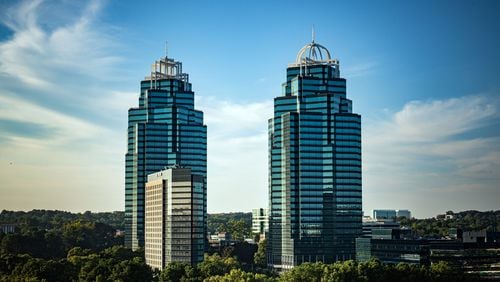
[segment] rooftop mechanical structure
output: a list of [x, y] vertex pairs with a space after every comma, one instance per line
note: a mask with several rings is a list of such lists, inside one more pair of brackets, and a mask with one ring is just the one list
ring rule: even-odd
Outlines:
[[322, 45], [315, 42], [314, 35], [314, 31], [312, 41], [300, 49], [296, 57], [295, 63], [289, 64], [288, 68], [289, 67], [300, 67], [300, 77], [305, 76], [310, 74], [309, 71], [310, 66], [315, 65], [326, 65], [331, 66], [334, 70], [334, 77], [338, 78], [340, 77], [339, 60], [337, 59], [332, 59], [330, 52], [327, 48]]

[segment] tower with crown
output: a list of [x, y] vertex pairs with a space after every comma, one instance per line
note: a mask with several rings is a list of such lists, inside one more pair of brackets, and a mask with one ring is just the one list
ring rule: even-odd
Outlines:
[[274, 98], [274, 115], [269, 120], [269, 210], [270, 210], [267, 258], [269, 266], [279, 270], [286, 270], [305, 262], [322, 262], [329, 263], [340, 260], [355, 259], [355, 240], [362, 232], [361, 133], [361, 115], [352, 112], [352, 101], [346, 97], [346, 80], [340, 77], [339, 61], [332, 58], [329, 50], [315, 41], [313, 36], [312, 42], [306, 45], [298, 52], [295, 62], [288, 66], [286, 80], [282, 85], [282, 95]]

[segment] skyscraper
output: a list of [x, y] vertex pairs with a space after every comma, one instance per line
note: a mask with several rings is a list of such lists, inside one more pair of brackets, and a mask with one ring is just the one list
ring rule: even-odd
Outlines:
[[162, 270], [169, 262], [182, 262], [195, 265], [203, 260], [206, 236], [206, 197], [205, 180], [203, 176], [192, 174], [189, 168], [172, 167], [149, 175], [145, 193], [145, 255], [146, 263], [152, 267]]
[[285, 270], [305, 262], [321, 261], [327, 263], [339, 260], [354, 259], [355, 253], [355, 238], [362, 233], [361, 170], [361, 116], [352, 112], [352, 102], [346, 96], [346, 80], [340, 77], [339, 61], [331, 58], [329, 51], [313, 39], [312, 43], [306, 45], [300, 50], [294, 63], [288, 66], [286, 82], [282, 84], [282, 95], [274, 99], [274, 115], [269, 121], [269, 191], [270, 229], [268, 241], [268, 264], [274, 268]]
[[[207, 160], [207, 129], [203, 122], [203, 112], [194, 109], [194, 93], [189, 82], [189, 75], [182, 72], [182, 63], [166, 57], [152, 64], [151, 74], [140, 83], [139, 107], [129, 109], [128, 118], [128, 144], [125, 162], [125, 245], [134, 249], [144, 246], [144, 225], [145, 185], [148, 175], [170, 166], [177, 165], [191, 169], [193, 174], [203, 176], [206, 184]], [[206, 216], [206, 203], [205, 208], [204, 216]]]

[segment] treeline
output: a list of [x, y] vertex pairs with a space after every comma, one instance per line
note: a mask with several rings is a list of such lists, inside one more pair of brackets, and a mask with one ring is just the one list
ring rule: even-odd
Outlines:
[[[119, 211], [111, 212], [103, 212], [93, 213], [89, 211], [82, 213], [74, 213], [62, 211], [50, 210], [34, 210], [26, 212], [22, 211], [11, 211], [3, 210], [0, 214], [0, 224], [15, 224], [17, 229], [22, 233], [34, 230], [34, 229], [41, 230], [61, 229], [65, 223], [78, 221], [85, 221], [106, 224], [118, 230], [124, 230], [125, 223], [124, 216], [124, 212]], [[209, 233], [214, 234], [221, 232], [229, 232], [237, 240], [243, 240], [244, 237], [251, 238], [252, 213], [247, 213], [239, 212], [237, 213], [226, 213], [208, 214], [207, 224]]]
[[332, 264], [314, 263], [305, 263], [290, 270], [280, 275], [275, 272], [266, 271], [262, 269], [255, 271], [244, 270], [235, 258], [223, 258], [217, 255], [206, 257], [204, 262], [194, 267], [186, 264], [178, 263], [169, 264], [161, 273], [159, 281], [190, 281], [229, 282], [233, 281], [270, 282], [282, 282], [295, 281], [312, 282], [331, 281], [368, 282], [372, 281], [424, 282], [429, 281], [436, 282], [441, 281], [445, 282], [456, 281], [477, 281], [478, 277], [466, 274], [454, 269], [444, 262], [437, 263], [429, 267], [402, 263], [395, 265], [385, 265], [377, 260], [360, 263], [353, 261], [336, 262]]
[[35, 229], [43, 230], [58, 229], [62, 228], [64, 224], [74, 221], [86, 221], [98, 223], [103, 223], [119, 230], [124, 230], [124, 212], [120, 211], [110, 212], [103, 212], [93, 213], [89, 211], [82, 213], [73, 213], [64, 211], [50, 210], [34, 210], [26, 212], [22, 211], [11, 211], [3, 210], [0, 214], [0, 224], [15, 224], [18, 229], [22, 232], [29, 231]]
[[100, 251], [111, 246], [123, 244], [123, 237], [119, 237], [115, 236], [115, 229], [108, 225], [101, 223], [97, 223], [77, 220], [79, 221], [69, 222], [58, 228], [47, 230], [41, 230], [35, 229], [22, 232], [10, 233], [6, 234], [0, 233], [0, 254], [9, 254], [13, 255], [22, 254], [26, 254], [35, 258], [58, 259], [66, 257], [69, 250], [75, 247], [79, 247], [95, 251]]
[[[110, 213], [109, 217], [101, 217], [97, 214], [87, 213], [88, 218], [82, 218], [83, 214], [75, 214], [53, 211], [12, 212], [4, 211], [0, 214], [0, 223], [16, 223], [19, 227], [16, 232], [7, 234], [0, 233], [0, 281], [467, 281], [468, 277], [444, 263], [436, 264], [430, 267], [423, 267], [405, 264], [391, 265], [382, 265], [378, 260], [365, 263], [358, 263], [351, 261], [328, 264], [317, 263], [301, 265], [281, 275], [266, 269], [265, 252], [265, 240], [260, 242], [257, 251], [248, 249], [248, 244], [243, 243], [225, 248], [221, 254], [207, 255], [202, 263], [195, 266], [179, 263], [172, 263], [161, 271], [154, 271], [146, 265], [142, 250], [134, 252], [123, 247], [123, 238], [115, 235], [115, 230], [119, 223], [119, 213]], [[214, 217], [220, 224], [220, 231], [229, 231], [221, 228], [231, 228], [230, 222], [244, 222], [246, 227], [241, 229], [240, 236], [250, 232], [248, 220], [250, 214], [233, 214], [228, 217], [219, 215]], [[105, 223], [106, 218], [115, 226]], [[223, 218], [229, 218], [225, 225]]]
[[216, 234], [220, 232], [229, 232], [234, 240], [242, 240], [245, 238], [252, 238], [251, 230], [252, 226], [252, 213], [246, 213], [241, 212], [237, 213], [226, 213], [208, 214], [207, 224], [208, 226], [208, 232], [211, 234]]
[[141, 251], [134, 252], [121, 246], [115, 246], [97, 253], [80, 248], [75, 248], [69, 251], [67, 258], [56, 260], [46, 260], [34, 258], [27, 255], [0, 255], [0, 281], [150, 281], [174, 281], [211, 282], [228, 281], [270, 282], [309, 281], [313, 282], [328, 281], [345, 281], [354, 282], [385, 281], [389, 282], [394, 281], [421, 282], [430, 281], [434, 282], [465, 281], [477, 281], [478, 277], [465, 274], [451, 268], [448, 264], [441, 262], [428, 267], [401, 263], [396, 265], [385, 265], [376, 260], [360, 263], [353, 261], [347, 261], [330, 264], [316, 263], [305, 263], [281, 274], [263, 269], [257, 269], [251, 270], [243, 268], [239, 261], [232, 257], [222, 257], [217, 254], [206, 256], [204, 261], [195, 266], [183, 263], [170, 263], [163, 271], [153, 270], [146, 265]]
[[494, 231], [500, 231], [500, 210], [483, 212], [470, 210], [472, 211], [466, 211], [455, 213], [451, 211], [446, 212], [446, 214], [436, 216], [435, 218], [419, 219], [411, 218], [413, 219], [400, 218], [399, 220], [401, 225], [412, 229], [415, 234], [422, 237], [437, 238], [446, 237], [450, 235], [449, 232], [450, 228], [459, 228], [466, 231], [477, 231], [481, 230]]
[[7, 254], [12, 255], [25, 254], [34, 258], [51, 259], [57, 259], [66, 258], [69, 250], [75, 247], [79, 247], [93, 251], [98, 252], [110, 247], [123, 244], [123, 236], [116, 236], [116, 228], [102, 221], [119, 224], [119, 215], [112, 213], [93, 214], [89, 212], [82, 214], [74, 214], [66, 212], [35, 210], [30, 212], [17, 212], [3, 211], [0, 214], [0, 224], [14, 224], [16, 228], [14, 233], [4, 233], [0, 232], [0, 254]]
[[0, 281], [132, 281], [155, 281], [153, 271], [145, 263], [142, 251], [134, 252], [121, 246], [114, 246], [98, 252], [78, 247], [72, 248], [68, 253], [66, 258], [58, 259], [47, 259], [35, 258], [27, 254], [2, 254], [0, 257]]

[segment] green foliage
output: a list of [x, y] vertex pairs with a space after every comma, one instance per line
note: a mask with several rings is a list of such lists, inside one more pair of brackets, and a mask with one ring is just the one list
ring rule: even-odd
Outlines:
[[246, 238], [244, 237], [249, 237], [251, 234], [251, 224], [246, 223], [243, 219], [237, 220], [231, 219], [227, 224], [227, 232], [231, 233], [233, 240], [242, 241]]
[[453, 215], [453, 219], [445, 219], [445, 215], [440, 215], [435, 218], [419, 219], [411, 218], [413, 219], [399, 218], [399, 220], [402, 226], [410, 227], [418, 236], [424, 237], [439, 238], [449, 236], [449, 228], [460, 228], [467, 231], [468, 230], [476, 231], [480, 230], [495, 231], [493, 230], [500, 231], [500, 210], [496, 211], [489, 211], [485, 212], [473, 211], [465, 211], [457, 213], [450, 211], [445, 212], [448, 215]]
[[115, 246], [97, 253], [77, 247], [71, 249], [68, 253], [68, 258], [57, 260], [46, 260], [38, 258], [34, 258], [27, 255], [19, 255], [5, 254], [0, 257], [0, 281], [80, 281], [153, 281], [153, 273], [149, 266], [146, 265], [142, 255], [120, 246]]
[[[286, 272], [281, 275], [279, 281], [301, 281], [320, 282], [323, 276], [324, 269], [326, 266], [322, 263], [304, 263], [299, 266], [292, 268], [291, 270]], [[325, 281], [330, 281], [329, 279]]]
[[296, 267], [289, 271], [284, 273], [279, 277], [279, 281], [319, 281], [326, 281], [339, 282], [343, 281], [358, 282], [376, 282], [389, 281], [407, 282], [460, 281], [474, 281], [474, 277], [463, 274], [453, 269], [445, 262], [441, 262], [430, 267], [407, 264], [401, 263], [396, 265], [388, 264], [384, 265], [377, 260], [371, 260], [371, 261], [360, 263], [353, 261], [336, 262], [332, 264], [314, 263], [305, 263]]
[[[123, 243], [123, 237], [115, 237], [115, 228], [104, 223], [91, 221], [80, 219], [72, 221], [64, 221], [75, 216], [75, 214], [62, 212], [46, 211], [35, 211], [27, 213], [21, 212], [13, 212], [3, 211], [0, 215], [0, 221], [8, 221], [18, 218], [20, 228], [15, 233], [3, 234], [0, 237], [0, 254], [27, 254], [33, 257], [48, 259], [61, 259], [66, 257], [69, 250], [74, 247], [79, 247], [96, 251], [100, 251], [106, 248]], [[90, 212], [79, 216], [92, 218]], [[45, 227], [45, 229], [39, 229]]]
[[238, 242], [231, 246], [224, 247], [221, 253], [222, 258], [235, 257], [240, 262], [244, 264], [253, 264], [254, 256], [257, 251], [257, 246], [254, 244], [250, 244], [246, 242], [242, 241], [244, 242]]
[[64, 224], [68, 222], [81, 221], [105, 223], [115, 229], [124, 230], [124, 212], [119, 211], [94, 213], [87, 211], [83, 213], [72, 213], [63, 211], [49, 210], [33, 210], [28, 212], [20, 211], [11, 211], [3, 210], [0, 214], [0, 224], [15, 224], [19, 228], [21, 233], [25, 233], [31, 230], [36, 229], [40, 230], [61, 229]]
[[205, 255], [204, 261], [197, 265], [200, 272], [200, 274], [203, 278], [207, 278], [212, 276], [223, 275], [230, 272], [231, 268], [232, 269], [240, 268], [240, 264], [235, 258], [231, 257], [224, 258], [217, 254], [210, 255], [212, 256]]
[[109, 213], [92, 213], [74, 214], [65, 212], [36, 210], [31, 212], [16, 212], [2, 211], [0, 218], [1, 223], [16, 223], [18, 228], [15, 233], [7, 234], [0, 234], [0, 281], [153, 281], [153, 272], [145, 263], [142, 250], [134, 252], [121, 246], [123, 238], [114, 236], [116, 228], [104, 222], [120, 225], [123, 218], [123, 212]]
[[[360, 263], [352, 261], [339, 262], [331, 264], [315, 263], [305, 263], [279, 276], [263, 269], [266, 265], [265, 240], [259, 243], [258, 248], [245, 243], [236, 244], [225, 251], [225, 256], [218, 255], [206, 256], [204, 261], [196, 266], [180, 263], [171, 263], [162, 271], [153, 272], [145, 263], [143, 250], [133, 251], [121, 246], [122, 240], [114, 237], [115, 228], [105, 223], [92, 220], [94, 214], [88, 212], [74, 217], [70, 213], [46, 211], [35, 211], [28, 213], [7, 212], [3, 211], [0, 215], [0, 222], [10, 222], [15, 218], [19, 219], [21, 229], [12, 234], [0, 234], [0, 281], [158, 281], [254, 281], [421, 281], [472, 281], [476, 277], [466, 276], [460, 271], [443, 262], [434, 264], [430, 267], [406, 264], [386, 265], [377, 260]], [[455, 213], [455, 220], [434, 220], [428, 229], [420, 221], [401, 219], [402, 223], [420, 226], [423, 233], [441, 235], [443, 231], [450, 227], [461, 227], [465, 229], [481, 229], [488, 228], [487, 222], [495, 222], [499, 212], [480, 213], [476, 212]], [[220, 224], [229, 232], [241, 239], [249, 229], [250, 224], [243, 217], [247, 215], [242, 213], [227, 217], [223, 216], [225, 224]]]
[[153, 273], [150, 267], [146, 265], [144, 259], [141, 257], [135, 257], [129, 260], [123, 260], [116, 264], [112, 269], [111, 275], [109, 277], [109, 281], [122, 281], [126, 282], [145, 281], [153, 281]]
[[261, 240], [258, 245], [258, 247], [257, 251], [254, 255], [254, 263], [256, 266], [264, 268], [267, 264], [266, 255], [266, 246], [267, 240]]
[[252, 213], [221, 213], [219, 214], [208, 214], [207, 224], [208, 226], [208, 232], [211, 234], [215, 234], [219, 232], [228, 232], [232, 234], [234, 240], [242, 240], [246, 237], [250, 237], [251, 235]]
[[201, 281], [201, 278], [198, 272], [198, 269], [186, 263], [177, 262], [169, 263], [161, 273], [160, 277], [160, 281]]
[[263, 274], [248, 272], [246, 272], [240, 269], [232, 269], [230, 272], [224, 275], [220, 275], [209, 277], [204, 280], [206, 282], [231, 282], [236, 281], [257, 282], [272, 282], [278, 280], [273, 277], [269, 277]]

